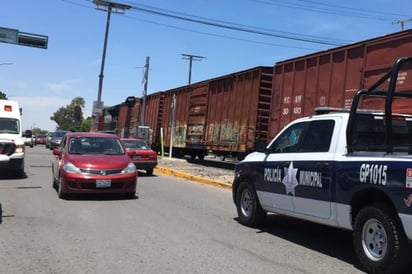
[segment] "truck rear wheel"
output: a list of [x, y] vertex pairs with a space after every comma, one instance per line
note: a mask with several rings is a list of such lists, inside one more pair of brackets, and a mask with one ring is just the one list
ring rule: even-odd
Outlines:
[[355, 218], [353, 236], [353, 243], [356, 255], [362, 267], [369, 273], [396, 273], [404, 270], [408, 263], [408, 254], [410, 247], [407, 240], [400, 223], [395, 214], [385, 205], [371, 204], [361, 209]]
[[236, 204], [238, 215], [238, 222], [244, 225], [252, 227], [257, 227], [262, 226], [264, 222], [267, 214], [262, 208], [259, 202], [256, 192], [251, 183], [247, 181], [244, 181], [240, 183], [237, 193]]

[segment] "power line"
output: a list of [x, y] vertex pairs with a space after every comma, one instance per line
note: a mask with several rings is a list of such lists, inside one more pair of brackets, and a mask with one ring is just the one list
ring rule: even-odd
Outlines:
[[395, 16], [405, 16], [400, 14], [384, 12], [355, 8], [336, 5], [314, 1], [306, 0], [296, 0], [299, 2], [303, 2], [307, 4], [302, 6], [302, 3], [298, 3], [289, 1], [275, 0], [249, 0], [251, 1], [273, 6], [279, 6], [288, 8], [296, 10], [303, 10], [312, 12], [344, 16], [345, 17], [360, 18], [377, 20], [381, 21], [385, 21], [389, 20]]
[[[292, 45], [286, 45], [274, 43], [267, 42], [235, 37], [202, 31], [191, 29], [173, 25], [162, 23], [158, 21], [154, 21], [133, 17], [134, 16], [122, 15], [125, 17], [134, 20], [151, 24], [158, 25], [166, 27], [185, 31], [194, 33], [198, 33], [204, 35], [221, 38], [249, 43], [258, 44], [277, 47], [291, 48], [304, 50], [308, 50], [312, 51], [321, 50], [320, 48], [307, 47]], [[86, 5], [75, 2], [77, 0], [60, 0], [64, 2], [85, 8], [96, 9]], [[348, 43], [351, 41], [346, 41], [342, 40], [342, 43]], [[83, 0], [83, 2], [89, 2], [92, 0]], [[302, 35], [297, 33], [296, 33], [296, 35]]]
[[260, 30], [256, 27], [231, 24], [220, 23], [219, 21], [212, 21], [209, 19], [201, 19], [194, 17], [180, 15], [176, 13], [170, 11], [166, 11], [156, 10], [152, 8], [147, 8], [140, 5], [132, 5], [132, 9], [160, 16], [181, 20], [199, 24], [237, 31], [255, 34], [274, 37], [292, 40], [306, 42], [337, 46], [343, 45], [346, 41], [336, 39], [334, 40], [328, 38], [312, 36], [308, 36], [303, 34], [299, 34], [299, 35], [291, 33], [279, 32]]
[[[322, 7], [331, 7], [348, 11], [351, 11], [360, 12], [373, 15], [373, 14], [377, 15], [388, 16], [403, 16], [403, 15], [395, 13], [386, 12], [378, 11], [370, 9], [365, 9], [349, 7], [345, 6], [335, 5], [328, 3], [319, 2], [311, 0], [298, 0], [296, 1], [310, 3], [321, 6]], [[275, 1], [277, 0], [273, 0], [271, 1]]]
[[156, 11], [158, 12], [169, 13], [177, 15], [188, 18], [195, 19], [217, 23], [246, 28], [249, 28], [255, 30], [260, 30], [264, 31], [280, 33], [289, 35], [302, 36], [310, 38], [315, 38], [330, 39], [324, 37], [309, 35], [298, 33], [289, 32], [260, 27], [252, 26], [250, 26], [243, 24], [232, 22], [217, 19], [213, 19], [205, 17], [193, 15], [185, 13], [174, 11], [159, 8], [142, 4], [138, 4], [137, 6]]
[[[282, 31], [252, 26], [219, 20], [212, 19], [204, 17], [189, 15], [184, 13], [163, 9], [141, 4], [137, 4], [130, 1], [125, 1], [130, 3], [131, 9], [134, 10], [159, 16], [166, 17], [178, 20], [190, 22], [218, 28], [247, 33], [290, 40], [327, 45], [339, 46], [352, 42], [346, 40], [329, 38]], [[249, 0], [252, 1], [273, 5], [278, 5], [296, 9], [301, 9], [316, 12], [327, 13], [345, 16], [354, 17], [366, 18], [378, 20], [387, 20], [389, 19], [382, 17], [389, 14], [394, 15], [394, 13], [384, 13], [373, 11], [353, 8], [336, 5], [327, 4], [309, 0], [296, 0], [302, 2], [310, 4], [308, 5], [304, 5], [278, 0]], [[74, 0], [63, 0], [62, 1], [71, 2]], [[201, 32], [191, 30], [191, 31], [201, 33]]]
[[289, 45], [276, 44], [267, 42], [248, 39], [239, 38], [226, 35], [223, 35], [206, 32], [181, 27], [173, 25], [161, 23], [157, 21], [152, 21], [124, 15], [124, 17], [126, 17], [130, 19], [152, 24], [166, 27], [185, 31], [189, 32], [198, 33], [204, 35], [221, 38], [240, 41], [250, 43], [259, 44], [278, 47], [282, 47], [299, 49], [308, 50], [321, 50], [318, 48], [312, 48]]
[[[263, 28], [228, 22], [220, 20], [216, 20], [204, 17], [190, 15], [178, 12], [158, 8], [140, 4], [136, 4], [130, 1], [124, 1], [130, 4], [131, 9], [156, 15], [189, 22], [225, 29], [242, 32], [266, 36], [298, 41], [319, 44], [336, 46], [340, 46], [352, 42], [341, 39], [335, 39], [317, 36], [305, 35], [306, 34], [288, 32], [266, 29], [268, 28]], [[61, 0], [67, 2], [73, 2], [73, 0]], [[83, 0], [89, 2], [92, 0]]]

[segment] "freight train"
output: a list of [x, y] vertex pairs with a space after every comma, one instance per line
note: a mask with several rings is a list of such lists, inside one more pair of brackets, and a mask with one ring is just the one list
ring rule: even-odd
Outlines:
[[[223, 158], [230, 156], [241, 159], [258, 146], [266, 145], [287, 123], [299, 117], [314, 114], [315, 108], [330, 107], [350, 109], [354, 95], [359, 90], [368, 87], [389, 70], [398, 58], [412, 55], [412, 29], [399, 32], [295, 58], [275, 63], [273, 67], [261, 66], [184, 86], [154, 93], [142, 98], [135, 98], [133, 105], [124, 102], [114, 106], [105, 108], [104, 115], [99, 123], [99, 130], [113, 130], [116, 134], [127, 137], [137, 134], [138, 125], [143, 125], [151, 128], [150, 141], [153, 148], [159, 151], [161, 147], [177, 156], [189, 155], [193, 158], [203, 159], [209, 152]], [[407, 69], [398, 75], [398, 86], [402, 89], [411, 89], [412, 81], [412, 70]], [[399, 101], [394, 104], [394, 111], [398, 110], [407, 113], [412, 113], [412, 108]], [[366, 108], [379, 108], [378, 101], [366, 101], [360, 103]], [[140, 117], [145, 117], [143, 122]]]

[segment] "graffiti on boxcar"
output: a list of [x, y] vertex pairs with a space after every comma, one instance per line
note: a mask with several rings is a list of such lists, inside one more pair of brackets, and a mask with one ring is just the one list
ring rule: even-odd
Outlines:
[[213, 123], [209, 124], [208, 133], [209, 138], [208, 142], [209, 144], [227, 146], [234, 142], [238, 142], [239, 137], [241, 129], [240, 128], [237, 121], [233, 123], [233, 121], [226, 120], [220, 124], [218, 123]]
[[188, 128], [188, 134], [189, 136], [196, 135], [203, 135], [204, 124], [203, 126], [203, 124], [200, 124], [196, 125], [190, 125]]
[[240, 132], [239, 126], [237, 121], [231, 121], [225, 120], [222, 126], [221, 142], [224, 143], [228, 143], [237, 142], [239, 137], [239, 130]]
[[196, 144], [201, 144], [203, 136], [204, 130], [204, 124], [193, 124], [188, 126], [187, 139], [186, 141], [188, 145], [189, 144], [193, 145]]
[[175, 128], [174, 126], [174, 131], [173, 146], [176, 147], [185, 147], [186, 141], [187, 125], [179, 122], [177, 122]]

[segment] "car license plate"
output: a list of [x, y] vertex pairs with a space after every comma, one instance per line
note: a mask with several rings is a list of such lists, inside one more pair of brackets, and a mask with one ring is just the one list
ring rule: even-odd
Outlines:
[[133, 156], [134, 161], [135, 160], [137, 160], [141, 159], [141, 156], [140, 155], [136, 156]]
[[110, 188], [111, 186], [111, 180], [96, 180], [96, 188]]

